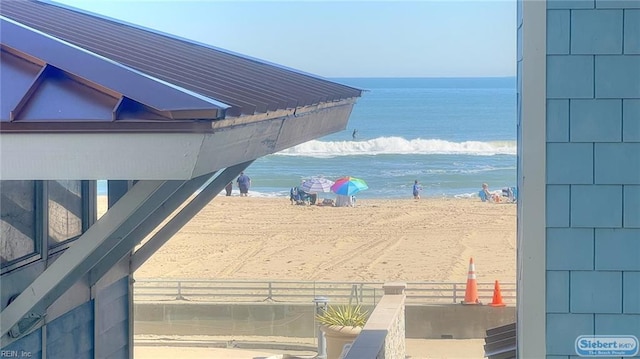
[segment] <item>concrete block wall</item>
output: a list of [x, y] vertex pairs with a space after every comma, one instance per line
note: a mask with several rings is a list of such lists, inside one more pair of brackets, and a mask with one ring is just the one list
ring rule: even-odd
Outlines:
[[400, 282], [394, 282], [383, 285], [384, 295], [373, 310], [361, 332], [353, 343], [346, 356], [345, 359], [356, 359], [365, 358], [386, 359], [405, 358], [406, 354], [405, 335], [405, 306], [406, 294], [405, 296], [406, 283]]
[[547, 74], [546, 78], [547, 102], [546, 125], [546, 344], [547, 358], [576, 358], [575, 341], [579, 335], [633, 335], [640, 338], [640, 0], [547, 0]]

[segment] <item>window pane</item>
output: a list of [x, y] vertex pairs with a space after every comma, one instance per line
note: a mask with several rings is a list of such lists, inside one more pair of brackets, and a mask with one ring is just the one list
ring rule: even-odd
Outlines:
[[48, 205], [49, 247], [52, 247], [66, 240], [79, 236], [82, 232], [82, 204], [81, 181], [67, 180], [69, 181], [48, 181]]
[[3, 266], [14, 260], [33, 253], [36, 251], [35, 240], [35, 192], [34, 181], [0, 181], [0, 211], [1, 215], [0, 228], [0, 261]]
[[108, 180], [98, 180], [97, 183], [97, 219], [101, 218], [106, 212], [108, 208]]

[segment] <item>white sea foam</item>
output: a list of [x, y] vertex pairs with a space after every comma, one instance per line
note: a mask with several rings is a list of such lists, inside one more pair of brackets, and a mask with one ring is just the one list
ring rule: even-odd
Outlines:
[[294, 156], [321, 157], [354, 156], [361, 155], [404, 154], [422, 154], [427, 155], [438, 154], [490, 156], [499, 155], [515, 155], [517, 150], [515, 141], [502, 141], [484, 142], [476, 141], [454, 142], [436, 139], [419, 139], [408, 140], [401, 137], [381, 137], [364, 141], [323, 141], [313, 140], [279, 152], [275, 155]]

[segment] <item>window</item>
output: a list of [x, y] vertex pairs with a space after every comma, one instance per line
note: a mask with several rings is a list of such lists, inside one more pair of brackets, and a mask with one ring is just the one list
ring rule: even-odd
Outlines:
[[2, 268], [20, 258], [30, 255], [37, 251], [38, 247], [36, 244], [36, 200], [35, 181], [0, 181], [0, 207], [1, 217], [0, 224], [0, 260]]
[[64, 181], [48, 181], [48, 225], [49, 247], [54, 247], [67, 240], [72, 239], [82, 234], [83, 227], [82, 222], [83, 215], [82, 182], [75, 180], [66, 180]]

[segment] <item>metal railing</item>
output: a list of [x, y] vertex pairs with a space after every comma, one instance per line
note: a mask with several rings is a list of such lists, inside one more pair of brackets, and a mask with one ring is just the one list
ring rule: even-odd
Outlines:
[[[383, 295], [382, 282], [329, 282], [273, 280], [269, 281], [233, 280], [156, 279], [137, 279], [134, 285], [134, 301], [157, 301], [180, 300], [204, 302], [257, 302], [310, 303], [316, 295], [328, 297], [332, 303], [355, 303], [375, 305]], [[434, 304], [459, 303], [465, 298], [466, 283], [442, 282], [407, 282], [406, 297], [406, 304]], [[516, 283], [500, 283], [501, 293], [504, 303], [511, 305], [516, 303]], [[483, 303], [491, 303], [494, 291], [494, 283], [478, 283], [478, 298]]]

